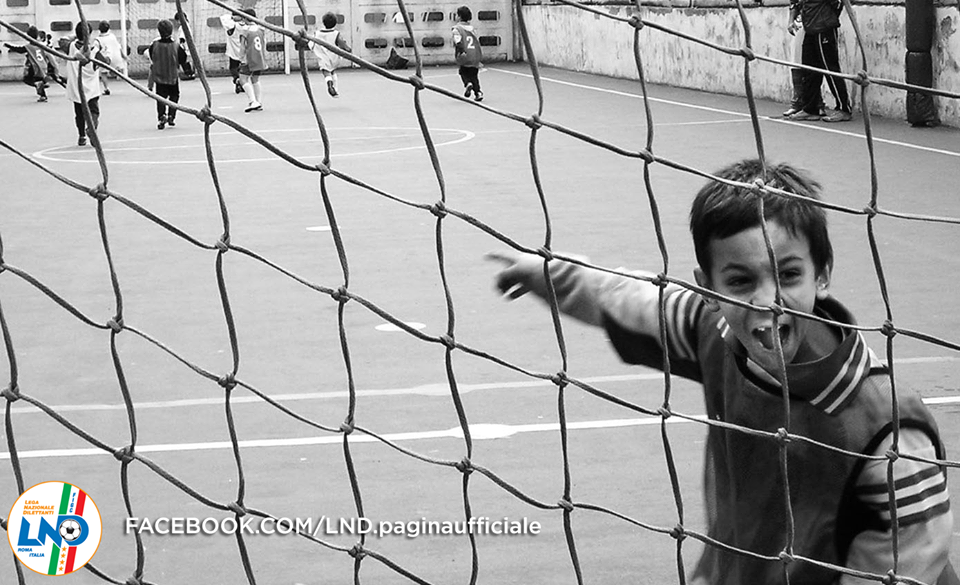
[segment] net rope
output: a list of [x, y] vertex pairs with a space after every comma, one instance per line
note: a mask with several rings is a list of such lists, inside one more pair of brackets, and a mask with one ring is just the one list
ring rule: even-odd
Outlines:
[[[189, 50], [206, 98], [201, 108], [168, 102], [106, 64], [100, 64], [146, 95], [194, 116], [203, 124], [205, 155], [218, 200], [223, 232], [215, 243], [202, 241], [109, 187], [109, 165], [96, 131], [90, 133], [102, 181], [90, 186], [66, 177], [0, 138], [0, 145], [69, 188], [88, 194], [95, 202], [101, 240], [114, 295], [114, 315], [104, 323], [88, 315], [30, 273], [5, 260], [0, 232], [0, 278], [20, 278], [84, 324], [109, 336], [110, 352], [128, 421], [129, 443], [110, 445], [19, 386], [16, 341], [4, 313], [4, 299], [0, 295], [0, 325], [11, 379], [0, 393], [6, 399], [4, 425], [12, 471], [20, 494], [27, 488], [17, 448], [12, 404], [22, 399], [83, 440], [118, 459], [121, 494], [129, 517], [136, 517], [135, 497], [129, 486], [130, 464], [142, 465], [201, 504], [240, 519], [247, 515], [278, 520], [278, 516], [247, 503], [242, 444], [235, 425], [232, 400], [238, 387], [300, 423], [342, 438], [343, 459], [357, 515], [364, 518], [363, 490], [354, 465], [351, 436], [365, 435], [411, 458], [461, 474], [464, 519], [472, 518], [471, 486], [476, 473], [531, 507], [560, 513], [571, 566], [578, 583], [584, 583], [574, 526], [574, 513], [580, 511], [606, 515], [643, 530], [675, 539], [678, 582], [685, 583], [683, 542], [688, 538], [741, 555], [781, 563], [806, 562], [872, 581], [920, 583], [898, 573], [897, 509], [892, 470], [899, 457], [956, 468], [960, 461], [927, 459], [899, 452], [899, 421], [893, 340], [899, 335], [958, 352], [960, 343], [896, 325], [875, 231], [876, 218], [885, 216], [907, 221], [960, 224], [960, 218], [923, 215], [887, 209], [880, 206], [869, 103], [872, 84], [957, 99], [958, 94], [870, 76], [864, 56], [860, 72], [841, 75], [861, 87], [860, 103], [870, 164], [871, 186], [869, 201], [860, 209], [827, 201], [818, 203], [828, 210], [863, 217], [886, 317], [882, 324], [853, 326], [783, 308], [778, 284], [776, 304], [758, 308], [717, 294], [670, 274], [669, 256], [650, 170], [659, 165], [748, 189], [795, 197], [758, 181], [749, 185], [724, 180], [689, 165], [654, 154], [654, 126], [641, 54], [641, 36], [647, 28], [742, 58], [744, 88], [760, 161], [766, 157], [750, 72], [753, 60], [830, 73], [753, 52], [750, 26], [744, 6], [736, 0], [744, 41], [743, 47], [719, 46], [636, 15], [626, 18], [568, 0], [558, 2], [633, 27], [634, 54], [646, 121], [646, 145], [640, 150], [630, 150], [544, 118], [545, 99], [539, 67], [524, 19], [521, 0], [516, 0], [517, 27], [537, 93], [537, 111], [526, 116], [472, 101], [423, 79], [422, 61], [415, 42], [415, 73], [406, 77], [345, 52], [301, 30], [291, 31], [254, 18], [262, 27], [290, 38], [297, 48], [303, 85], [324, 147], [321, 163], [313, 164], [300, 160], [240, 123], [212, 112], [212, 93], [189, 23], [183, 24]], [[845, 451], [790, 432], [790, 400], [782, 349], [775, 341], [781, 367], [783, 426], [775, 432], [765, 432], [673, 410], [669, 356], [664, 355], [663, 402], [653, 409], [614, 395], [568, 375], [567, 350], [555, 289], [547, 277], [548, 299], [560, 358], [555, 372], [530, 370], [457, 340], [455, 304], [446, 273], [444, 224], [452, 216], [515, 250], [542, 256], [545, 277], [552, 260], [561, 260], [659, 286], [660, 342], [668, 347], [664, 295], [667, 284], [681, 285], [706, 297], [773, 314], [775, 330], [781, 314], [793, 314], [851, 330], [884, 334], [894, 417], [893, 446], [886, 455], [871, 456]], [[852, 457], [888, 462], [888, 491], [894, 538], [894, 565], [885, 575], [855, 571], [796, 554], [788, 482], [783, 483], [787, 528], [782, 551], [776, 557], [736, 548], [688, 528], [667, 421], [673, 417], [762, 438], [777, 443], [781, 478], [788, 478], [788, 444], [802, 442]], [[240, 346], [223, 269], [227, 252], [242, 254], [337, 303], [339, 341], [349, 398], [342, 424], [329, 425], [297, 412], [240, 378]], [[653, 278], [613, 270], [553, 251], [550, 209], [538, 166], [538, 138], [545, 127], [643, 164], [643, 184], [661, 254], [661, 271]], [[115, 269], [105, 211], [107, 204], [126, 207], [193, 246], [216, 255], [215, 275], [233, 363], [227, 373], [217, 373], [190, 361], [165, 342], [125, 321], [121, 277]], [[313, 41], [387, 80], [411, 86], [414, 110], [439, 189], [439, 199], [431, 205], [412, 201], [330, 166], [331, 141], [314, 97], [304, 52]], [[255, 251], [233, 243], [228, 203], [221, 190], [210, 132], [214, 123], [227, 126], [297, 168], [318, 173], [320, 194], [338, 256], [343, 281], [336, 284], [313, 283]], [[137, 408], [126, 378], [117, 339], [121, 334], [135, 335], [223, 389], [223, 407], [236, 468], [237, 490], [233, 501], [218, 501], [204, 495], [138, 451]], [[405, 446], [358, 422], [356, 388], [345, 314], [351, 301], [422, 342], [443, 346], [447, 385], [463, 438], [463, 456], [458, 460], [435, 458]], [[439, 94], [529, 127], [529, 162], [543, 217], [543, 244], [528, 247], [463, 211], [448, 206], [443, 171], [421, 102], [424, 90]], [[350, 265], [329, 191], [334, 180], [360, 187], [384, 199], [434, 215], [438, 268], [446, 304], [446, 329], [439, 335], [426, 334], [351, 289]], [[529, 378], [555, 384], [563, 480], [560, 498], [551, 501], [525, 492], [473, 459], [473, 441], [468, 415], [461, 396], [453, 358], [456, 351], [480, 358]], [[572, 387], [636, 413], [660, 418], [660, 435], [677, 515], [675, 526], [655, 525], [611, 508], [575, 499], [568, 450], [567, 397]], [[300, 537], [353, 558], [354, 581], [360, 583], [362, 562], [372, 559], [414, 583], [430, 582], [368, 545], [365, 533], [349, 548], [301, 531]], [[134, 531], [136, 557], [130, 577], [113, 577], [89, 563], [84, 568], [107, 582], [130, 585], [151, 583], [143, 571], [148, 551], [139, 533]], [[237, 531], [237, 549], [248, 583], [257, 583], [244, 535]], [[480, 578], [480, 551], [475, 535], [468, 533], [471, 552], [470, 585]], [[842, 0], [862, 57], [866, 53], [850, 0]], [[39, 44], [2, 19], [0, 26], [64, 60], [70, 57]], [[764, 221], [763, 235], [773, 263], [772, 245]], [[206, 0], [228, 12], [239, 11], [217, 0]], [[81, 96], [88, 127], [93, 125], [85, 97]], [[80, 20], [86, 21], [81, 0], [74, 0]], [[19, 584], [25, 582], [21, 565], [15, 562]], [[408, 15], [403, 0], [396, 0], [400, 15]], [[308, 14], [302, 0], [297, 1], [305, 22]], [[414, 37], [411, 22], [405, 20], [408, 36]]]

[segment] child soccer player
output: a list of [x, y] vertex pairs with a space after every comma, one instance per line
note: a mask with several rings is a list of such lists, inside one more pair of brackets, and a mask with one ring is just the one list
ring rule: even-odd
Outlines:
[[[550, 261], [549, 272], [561, 311], [584, 322], [603, 327], [623, 361], [660, 368], [667, 353], [672, 373], [702, 383], [708, 418], [772, 434], [784, 426], [779, 345], [782, 350], [790, 396], [790, 432], [848, 452], [884, 456], [891, 447], [893, 418], [888, 372], [854, 329], [782, 312], [775, 323], [772, 311], [755, 311], [775, 304], [779, 280], [781, 307], [836, 323], [853, 324], [853, 316], [828, 293], [834, 260], [824, 210], [811, 201], [819, 198], [820, 184], [787, 164], [764, 168], [758, 160], [745, 160], [719, 171], [719, 178], [749, 184], [761, 178], [766, 185], [801, 196], [790, 198], [710, 180], [696, 195], [689, 217], [698, 265], [694, 279], [705, 289], [743, 303], [738, 305], [670, 284], [664, 288], [666, 346], [661, 345], [658, 285], [560, 261]], [[846, 573], [799, 559], [786, 563], [776, 557], [785, 547], [787, 522], [777, 440], [710, 425], [707, 430], [705, 484], [708, 536], [723, 544], [775, 559], [767, 561], [708, 544], [693, 573], [691, 583], [722, 585], [801, 583], [848, 585], [863, 582]], [[793, 519], [793, 554], [852, 570], [885, 575], [894, 567], [894, 540], [888, 496], [887, 459], [870, 461], [794, 440], [787, 445], [790, 502]], [[898, 574], [930, 584], [958, 583], [948, 558], [953, 524], [944, 468], [900, 457], [892, 467], [898, 518]], [[935, 420], [918, 397], [898, 388], [899, 452], [931, 459], [945, 459]], [[547, 298], [542, 257], [494, 252], [490, 257], [507, 265], [497, 276], [497, 286], [511, 299], [529, 292]], [[757, 212], [760, 200], [776, 261], [772, 266]]]
[[[37, 102], [46, 102], [48, 98], [45, 91], [48, 86], [47, 82], [50, 62], [42, 49], [33, 44], [15, 45], [8, 43], [3, 43], [12, 53], [25, 54], [26, 58], [24, 64], [22, 76], [22, 82], [35, 88], [38, 97]], [[30, 26], [27, 31], [27, 35], [32, 39], [40, 40], [39, 30], [34, 26]]]
[[[110, 22], [103, 20], [98, 24], [99, 34], [97, 39], [103, 48], [103, 52], [110, 60], [111, 65], [125, 75], [128, 74], [126, 59], [119, 41], [111, 29]], [[106, 70], [101, 69], [101, 82], [103, 95], [110, 95], [109, 85]]]
[[[173, 17], [172, 23], [176, 32], [178, 42], [186, 53], [186, 37], [182, 27], [182, 23], [187, 21], [187, 15], [178, 11]], [[183, 69], [184, 80], [195, 80], [196, 74], [189, 58], [178, 65]]]
[[[151, 69], [156, 85], [156, 93], [161, 97], [178, 104], [180, 95], [178, 69], [188, 58], [182, 46], [172, 38], [174, 28], [172, 22], [168, 20], [161, 20], [157, 25], [160, 38], [152, 43], [149, 48], [149, 54], [152, 62]], [[158, 129], [163, 130], [166, 125], [175, 126], [176, 108], [168, 106], [161, 101], [157, 100]]]
[[220, 22], [227, 36], [226, 45], [226, 54], [229, 61], [229, 71], [233, 81], [236, 95], [244, 92], [239, 73], [242, 57], [242, 50], [241, 34], [238, 30], [237, 23], [240, 17], [232, 13], [228, 13], [220, 16]]
[[[338, 81], [336, 70], [340, 63], [341, 57], [332, 51], [316, 43], [311, 43], [311, 47], [318, 60], [319, 68], [325, 79], [329, 95], [335, 98], [339, 96], [337, 85]], [[318, 38], [347, 52], [352, 52], [351, 48], [336, 28], [338, 21], [335, 13], [329, 12], [322, 16], [323, 29], [315, 33]]]
[[[75, 27], [76, 39], [68, 45], [68, 56], [75, 59], [67, 60], [67, 72], [66, 95], [74, 104], [75, 123], [78, 133], [78, 146], [83, 146], [87, 144], [87, 135], [98, 127], [100, 111], [99, 100], [101, 88], [99, 78], [98, 65], [92, 61], [82, 64], [75, 58], [84, 57], [86, 44], [90, 50], [87, 55], [102, 62], [109, 63], [98, 41], [89, 37], [93, 26], [80, 20]], [[92, 118], [92, 125], [88, 127], [84, 116], [82, 103], [85, 99]], [[81, 89], [83, 94], [81, 99]]]
[[[248, 98], [249, 102], [244, 112], [262, 111], [260, 75], [265, 68], [266, 61], [264, 33], [262, 28], [254, 22], [246, 20], [240, 25], [241, 33], [241, 42], [243, 50], [240, 71], [242, 87]], [[256, 17], [256, 10], [249, 6], [242, 11], [249, 16]]]
[[[62, 60], [58, 57], [50, 55], [45, 55], [47, 62], [47, 73], [53, 80], [63, 87], [66, 85], [66, 78], [60, 74], [58, 61]], [[38, 39], [46, 45], [49, 49], [53, 50], [53, 40], [51, 35], [42, 30], [39, 31]]]
[[457, 24], [452, 28], [456, 63], [459, 65], [459, 73], [465, 88], [465, 97], [470, 97], [471, 93], [478, 102], [483, 100], [483, 93], [481, 89], [478, 75], [482, 57], [482, 52], [479, 41], [475, 31], [470, 23], [472, 19], [472, 13], [469, 7], [461, 6], [456, 10]]

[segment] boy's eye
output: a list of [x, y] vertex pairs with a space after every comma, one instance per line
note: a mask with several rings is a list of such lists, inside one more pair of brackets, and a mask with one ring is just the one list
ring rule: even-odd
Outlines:
[[750, 279], [745, 276], [730, 276], [725, 281], [726, 286], [733, 289], [744, 288], [750, 284]]
[[794, 282], [802, 276], [802, 271], [798, 269], [789, 269], [781, 271], [780, 276], [781, 283]]

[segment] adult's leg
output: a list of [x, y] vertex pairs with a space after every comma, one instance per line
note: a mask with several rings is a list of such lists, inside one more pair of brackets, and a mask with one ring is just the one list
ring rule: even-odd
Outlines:
[[[829, 71], [840, 73], [838, 42], [838, 29], [832, 29], [821, 33], [819, 47], [821, 60]], [[852, 110], [844, 78], [827, 75], [826, 79], [831, 92], [836, 100], [836, 110], [851, 114]]]
[[[802, 78], [802, 85], [801, 100], [802, 112], [810, 116], [819, 116], [820, 90], [823, 78], [822, 73], [811, 71], [804, 71]], [[802, 50], [802, 65], [823, 69], [822, 54], [819, 47], [820, 41], [820, 33], [812, 33], [808, 32], [804, 35]]]

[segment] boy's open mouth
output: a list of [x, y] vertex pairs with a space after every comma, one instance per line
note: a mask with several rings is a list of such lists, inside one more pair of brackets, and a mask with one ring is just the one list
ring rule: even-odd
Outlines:
[[[753, 330], [753, 337], [767, 350], [774, 350], [773, 326], [765, 326], [759, 327]], [[789, 337], [791, 330], [790, 326], [786, 324], [780, 324], [778, 328], [780, 342], [782, 347], [786, 342]]]

